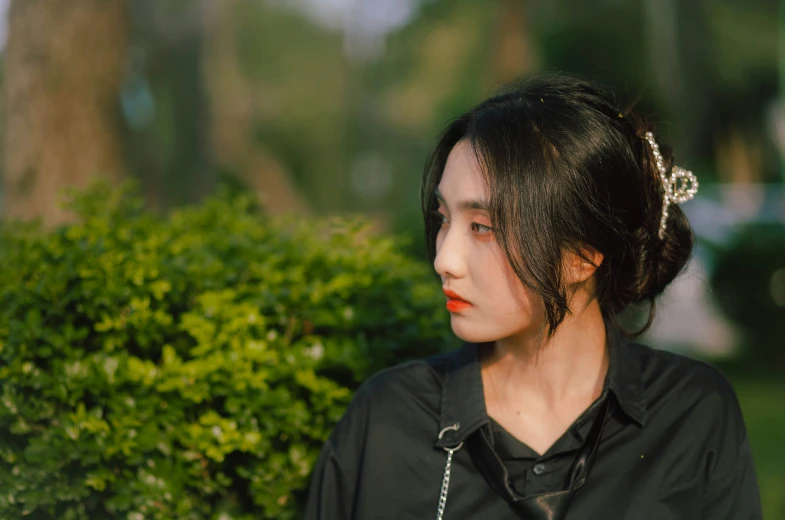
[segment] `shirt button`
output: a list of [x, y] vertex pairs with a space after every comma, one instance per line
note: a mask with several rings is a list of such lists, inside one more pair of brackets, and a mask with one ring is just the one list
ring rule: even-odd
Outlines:
[[532, 470], [535, 475], [542, 475], [545, 471], [546, 467], [544, 463], [538, 463], [533, 466]]

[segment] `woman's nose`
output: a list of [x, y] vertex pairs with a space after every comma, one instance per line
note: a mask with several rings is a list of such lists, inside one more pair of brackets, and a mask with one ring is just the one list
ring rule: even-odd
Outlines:
[[439, 275], [443, 278], [449, 277], [456, 278], [463, 277], [466, 273], [466, 265], [464, 259], [464, 245], [456, 229], [443, 231], [441, 236], [437, 237], [436, 255], [434, 261], [434, 268]]

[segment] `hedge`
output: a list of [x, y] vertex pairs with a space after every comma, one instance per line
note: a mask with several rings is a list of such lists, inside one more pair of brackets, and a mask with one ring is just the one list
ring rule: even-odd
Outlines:
[[99, 185], [72, 200], [70, 207], [78, 217], [73, 223], [49, 232], [33, 224], [4, 224], [0, 238], [0, 517], [48, 519], [288, 519], [300, 516], [310, 472], [319, 450], [361, 380], [376, 371], [399, 361], [440, 351], [452, 342], [438, 284], [429, 265], [405, 257], [400, 239], [374, 236], [367, 222], [349, 218], [312, 220], [267, 218], [246, 196], [223, 193], [202, 204], [159, 216], [146, 211], [134, 188]]

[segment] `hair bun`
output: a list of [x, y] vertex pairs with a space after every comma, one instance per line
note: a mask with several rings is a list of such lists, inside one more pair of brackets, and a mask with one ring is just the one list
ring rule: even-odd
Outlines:
[[637, 269], [635, 280], [637, 288], [637, 302], [652, 300], [661, 294], [665, 289], [685, 267], [691, 256], [694, 239], [693, 232], [689, 223], [681, 208], [677, 206], [671, 208], [668, 220], [668, 227], [662, 239], [658, 238], [659, 221], [638, 230], [637, 237], [638, 248], [634, 255], [636, 259]]

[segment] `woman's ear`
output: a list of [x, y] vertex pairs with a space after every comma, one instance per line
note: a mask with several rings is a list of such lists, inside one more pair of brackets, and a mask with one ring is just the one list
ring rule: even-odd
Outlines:
[[567, 250], [564, 255], [564, 263], [563, 267], [564, 279], [566, 285], [574, 285], [582, 283], [589, 279], [595, 272], [604, 259], [603, 255], [595, 249], [588, 246], [581, 246], [578, 250]]

